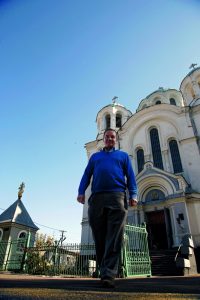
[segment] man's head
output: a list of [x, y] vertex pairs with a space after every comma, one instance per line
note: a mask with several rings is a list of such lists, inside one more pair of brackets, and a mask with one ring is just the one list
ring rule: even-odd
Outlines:
[[117, 138], [117, 134], [115, 130], [113, 129], [109, 128], [105, 130], [103, 139], [105, 146], [105, 148], [110, 149], [114, 147], [115, 147], [116, 142]]

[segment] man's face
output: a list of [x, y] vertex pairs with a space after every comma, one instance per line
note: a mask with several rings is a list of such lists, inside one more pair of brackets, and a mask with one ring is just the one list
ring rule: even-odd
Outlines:
[[116, 143], [116, 135], [115, 131], [109, 130], [104, 134], [104, 141], [105, 147], [110, 149], [114, 147]]

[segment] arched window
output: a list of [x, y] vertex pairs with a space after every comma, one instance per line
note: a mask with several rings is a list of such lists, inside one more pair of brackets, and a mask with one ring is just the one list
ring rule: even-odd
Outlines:
[[28, 234], [24, 231], [23, 231], [19, 234], [18, 239], [25, 239], [26, 238], [26, 234]]
[[157, 101], [156, 101], [155, 105], [156, 103], [156, 105], [161, 104], [161, 101], [159, 100]]
[[171, 105], [175, 105], [176, 107], [176, 102], [174, 98], [170, 98], [170, 103]]
[[108, 113], [105, 117], [106, 125], [106, 129], [111, 127], [111, 121], [110, 123], [111, 119], [109, 114]]
[[142, 150], [141, 148], [137, 150], [137, 161], [138, 169], [138, 173], [142, 171], [144, 167], [144, 153], [143, 148]]
[[3, 236], [3, 229], [0, 228], [0, 242], [2, 240]]
[[116, 116], [116, 127], [119, 128], [122, 126], [122, 118], [121, 114], [117, 113]]
[[163, 169], [163, 164], [161, 151], [159, 138], [158, 131], [156, 128], [154, 128], [150, 130], [150, 136], [152, 152], [153, 158], [154, 166], [158, 168]]
[[24, 251], [24, 250], [26, 243], [27, 232], [25, 231], [21, 231], [18, 236], [17, 249], [15, 250], [19, 253], [25, 252]]
[[179, 173], [183, 171], [180, 155], [178, 147], [177, 141], [173, 139], [169, 143], [170, 152], [173, 166], [174, 173]]

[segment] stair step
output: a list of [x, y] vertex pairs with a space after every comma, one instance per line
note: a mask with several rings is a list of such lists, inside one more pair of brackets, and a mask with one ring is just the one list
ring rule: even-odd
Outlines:
[[150, 251], [151, 264], [152, 270], [152, 275], [157, 276], [171, 276], [180, 275], [180, 271], [176, 266], [174, 259], [176, 255], [176, 250], [153, 250], [155, 251]]

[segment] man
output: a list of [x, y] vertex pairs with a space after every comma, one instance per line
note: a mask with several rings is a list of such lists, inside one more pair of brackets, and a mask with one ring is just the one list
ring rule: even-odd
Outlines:
[[104, 287], [114, 287], [114, 279], [117, 275], [123, 237], [124, 229], [126, 223], [127, 211], [128, 207], [126, 197], [126, 188], [129, 192], [129, 205], [134, 207], [137, 203], [137, 187], [135, 177], [128, 154], [125, 152], [115, 149], [117, 134], [115, 130], [109, 128], [105, 130], [103, 139], [105, 146], [103, 150], [92, 155], [89, 161], [82, 178], [79, 187], [77, 201], [83, 204], [85, 203], [85, 191], [90, 183], [91, 176], [93, 176], [91, 189], [92, 193], [88, 201], [89, 206], [88, 211], [89, 223], [91, 227], [96, 249], [97, 261], [100, 271], [101, 282]]

